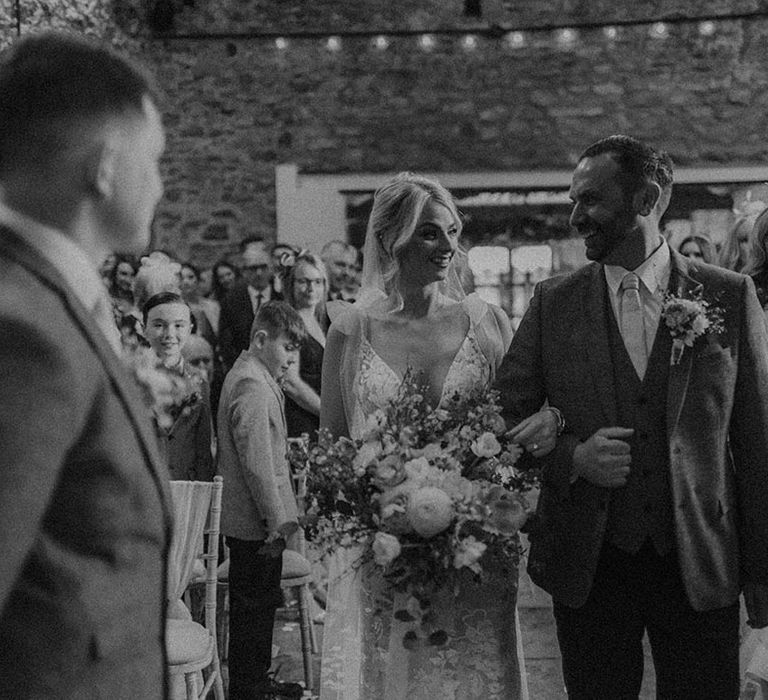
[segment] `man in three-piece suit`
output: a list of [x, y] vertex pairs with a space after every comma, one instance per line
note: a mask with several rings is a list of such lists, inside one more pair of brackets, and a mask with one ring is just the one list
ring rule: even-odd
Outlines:
[[166, 694], [164, 636], [166, 563], [170, 524], [166, 487], [168, 473], [159, 458], [150, 419], [135, 382], [119, 357], [120, 341], [98, 271], [100, 263], [112, 249], [138, 253], [147, 246], [153, 210], [162, 192], [158, 163], [165, 144], [162, 125], [148, 78], [111, 51], [64, 35], [46, 34], [20, 40], [0, 66], [0, 366], [3, 374], [0, 396], [0, 541], [0, 698], [163, 698]]
[[[613, 136], [593, 144], [580, 158], [569, 193], [574, 205], [570, 221], [584, 239], [591, 264], [571, 274], [539, 284], [498, 376], [510, 424], [538, 409], [545, 399], [562, 412], [566, 424], [553, 451], [542, 458], [543, 484], [531, 540], [528, 568], [532, 580], [552, 594], [568, 697], [581, 700], [638, 698], [643, 672], [642, 636], [647, 631], [652, 648], [659, 698], [725, 700], [738, 697], [738, 594], [743, 591], [751, 625], [768, 626], [768, 333], [750, 278], [683, 258], [669, 248], [658, 229], [659, 170], [672, 182], [669, 157], [627, 136]], [[702, 333], [678, 358], [662, 308], [666, 293], [688, 298], [698, 295], [723, 311], [723, 330]]]

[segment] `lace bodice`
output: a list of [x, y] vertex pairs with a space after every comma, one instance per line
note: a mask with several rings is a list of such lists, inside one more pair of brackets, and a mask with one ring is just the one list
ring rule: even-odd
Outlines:
[[[354, 382], [355, 406], [353, 423], [350, 429], [351, 437], [359, 437], [366, 417], [378, 409], [384, 408], [396, 393], [403, 379], [377, 353], [367, 338], [363, 334], [361, 346], [359, 367]], [[466, 393], [475, 389], [479, 386], [487, 385], [491, 376], [491, 369], [487, 358], [480, 347], [473, 324], [470, 323], [468, 331], [447, 372], [440, 395], [439, 405], [443, 404], [456, 394]]]

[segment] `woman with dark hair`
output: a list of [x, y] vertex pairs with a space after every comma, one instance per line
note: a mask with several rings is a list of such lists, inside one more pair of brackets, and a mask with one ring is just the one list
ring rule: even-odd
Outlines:
[[285, 407], [288, 437], [300, 437], [305, 433], [314, 438], [319, 425], [321, 379], [327, 317], [325, 307], [328, 283], [325, 267], [320, 257], [307, 251], [301, 251], [283, 266], [283, 293], [287, 302], [299, 312], [307, 330], [307, 335], [300, 351], [298, 367], [292, 367], [285, 376], [283, 387], [286, 396]]
[[682, 240], [678, 247], [678, 251], [681, 255], [710, 264], [716, 264], [716, 255], [714, 247], [708, 237], [698, 235], [690, 235]]
[[190, 308], [195, 320], [195, 334], [203, 337], [214, 347], [216, 346], [220, 311], [220, 305], [215, 300], [203, 298], [199, 292], [199, 283], [200, 273], [198, 268], [190, 262], [181, 263], [179, 287], [183, 298]]
[[234, 286], [240, 275], [239, 268], [225, 259], [221, 259], [214, 264], [212, 268], [211, 294], [213, 299], [220, 304], [226, 295]]
[[134, 279], [139, 267], [136, 259], [132, 256], [117, 254], [110, 275], [109, 293], [112, 299], [113, 305], [122, 315], [131, 313], [135, 311], [133, 288]]

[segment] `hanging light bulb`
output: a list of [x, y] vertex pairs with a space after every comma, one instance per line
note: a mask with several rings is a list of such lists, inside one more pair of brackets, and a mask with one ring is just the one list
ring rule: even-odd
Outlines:
[[283, 37], [277, 37], [274, 42], [277, 49], [282, 51], [288, 48], [288, 40]]
[[712, 36], [715, 32], [716, 28], [714, 22], [710, 20], [706, 20], [699, 23], [698, 29], [701, 36]]
[[341, 50], [342, 46], [341, 38], [337, 36], [332, 36], [327, 39], [326, 44], [326, 48], [330, 51], [335, 53]]
[[606, 39], [610, 41], [615, 41], [618, 37], [618, 28], [614, 26], [607, 26], [603, 28], [603, 33]]
[[418, 43], [420, 48], [425, 51], [431, 51], [435, 46], [436, 42], [434, 36], [430, 34], [421, 34], [418, 39]]
[[504, 38], [504, 42], [506, 46], [513, 49], [518, 48], [525, 46], [526, 42], [526, 37], [524, 33], [520, 31], [513, 31], [507, 33]]
[[372, 41], [373, 46], [378, 50], [382, 51], [386, 50], [389, 46], [389, 39], [383, 35], [379, 35], [374, 37]]
[[652, 24], [649, 30], [649, 34], [652, 38], [659, 39], [666, 39], [669, 35], [669, 29], [667, 24], [663, 22], [657, 22]]
[[472, 51], [476, 49], [478, 45], [478, 40], [476, 36], [471, 34], [469, 34], [462, 37], [461, 42], [462, 48], [466, 51]]
[[557, 44], [562, 48], [570, 48], [575, 45], [578, 38], [578, 33], [575, 29], [569, 28], [564, 28], [557, 31], [556, 38]]

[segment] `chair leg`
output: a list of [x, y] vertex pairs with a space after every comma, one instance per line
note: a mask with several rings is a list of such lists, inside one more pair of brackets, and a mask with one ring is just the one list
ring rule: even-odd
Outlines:
[[310, 691], [313, 687], [312, 656], [311, 627], [311, 616], [308, 597], [310, 587], [306, 584], [298, 587], [296, 591], [298, 599], [300, 617], [299, 620], [304, 671], [306, 689]]
[[197, 672], [191, 672], [185, 674], [185, 678], [186, 692], [187, 700], [198, 700], [198, 693]]

